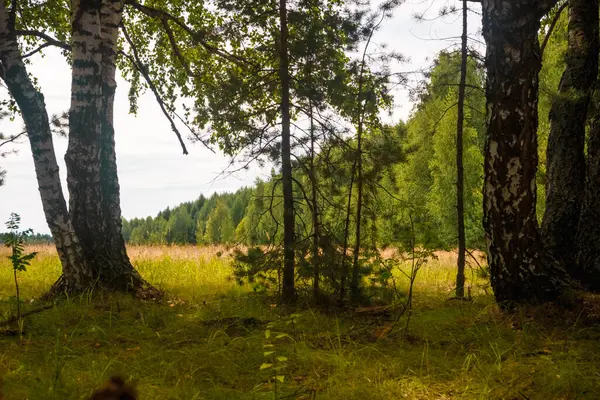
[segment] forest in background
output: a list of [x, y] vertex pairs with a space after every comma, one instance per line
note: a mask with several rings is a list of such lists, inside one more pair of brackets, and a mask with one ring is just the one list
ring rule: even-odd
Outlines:
[[[421, 83], [410, 92], [416, 103], [408, 121], [373, 131], [365, 137], [371, 171], [370, 212], [364, 220], [373, 226], [364, 232], [369, 242], [381, 247], [400, 247], [411, 238], [411, 216], [418, 245], [432, 249], [451, 249], [457, 247], [456, 226], [456, 164], [454, 160], [458, 94], [461, 51], [444, 51], [437, 56]], [[131, 244], [223, 244], [264, 245], [282, 242], [282, 229], [276, 229], [282, 218], [281, 187], [273, 184], [282, 177], [272, 168], [270, 180], [258, 179], [252, 187], [243, 188], [233, 193], [217, 193], [162, 210], [154, 217], [123, 219], [123, 236]], [[465, 223], [468, 249], [486, 250], [482, 221], [483, 215], [482, 200], [485, 131], [485, 71], [479, 54], [469, 56], [464, 121]], [[550, 126], [549, 114], [552, 98], [556, 95], [567, 48], [568, 14], [563, 12], [555, 23], [544, 50], [540, 84], [539, 125], [539, 165], [537, 177], [537, 211], [540, 222], [545, 209], [545, 155]], [[344, 156], [339, 149], [333, 157], [325, 142], [316, 163], [317, 172], [327, 184], [321, 187], [320, 210], [340, 208], [340, 195], [348, 190], [352, 157]], [[302, 231], [312, 231], [310, 209], [304, 191], [295, 192], [295, 201], [299, 205], [297, 234], [303, 236]], [[302, 165], [307, 160], [299, 160], [295, 162], [295, 179], [305, 188], [309, 187], [309, 177]], [[324, 212], [324, 224], [330, 227], [339, 214]], [[343, 232], [339, 228], [330, 232], [341, 245]], [[340, 169], [335, 177], [330, 175], [333, 165]], [[549, 17], [544, 24], [549, 25], [553, 22]], [[356, 142], [349, 139], [350, 147]]]

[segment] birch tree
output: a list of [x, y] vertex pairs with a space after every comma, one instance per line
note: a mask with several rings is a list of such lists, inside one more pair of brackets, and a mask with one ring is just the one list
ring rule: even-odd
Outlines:
[[34, 86], [26, 69], [18, 40], [16, 25], [16, 9], [8, 10], [3, 1], [0, 5], [0, 60], [3, 72], [2, 78], [20, 110], [28, 133], [36, 174], [39, 189], [46, 220], [55, 242], [59, 257], [63, 267], [63, 276], [74, 276], [76, 282], [82, 283], [92, 276], [81, 276], [78, 271], [89, 272], [82, 248], [74, 229], [63, 194], [46, 105], [42, 93]]
[[488, 244], [489, 262], [493, 287], [497, 301], [535, 302], [554, 299], [564, 289], [565, 283], [558, 267], [545, 258], [536, 215], [537, 130], [538, 77], [541, 66], [541, 56], [538, 36], [541, 18], [556, 4], [555, 0], [538, 1], [526, 0], [515, 1], [495, 0], [482, 0], [483, 32], [487, 47], [486, 67], [487, 71], [487, 135], [485, 148], [484, 225]]

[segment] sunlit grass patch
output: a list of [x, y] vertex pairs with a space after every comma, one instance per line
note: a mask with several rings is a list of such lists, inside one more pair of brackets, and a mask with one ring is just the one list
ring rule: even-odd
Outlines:
[[[455, 270], [453, 253], [439, 253], [420, 270], [415, 289], [415, 308], [407, 330], [405, 316], [394, 325], [394, 318], [357, 316], [348, 311], [334, 310], [319, 311], [303, 303], [296, 311], [297, 317], [246, 286], [239, 286], [229, 278], [232, 271], [226, 249], [187, 247], [130, 247], [131, 259], [146, 280], [169, 293], [162, 302], [144, 302], [127, 296], [98, 293], [95, 297], [79, 296], [61, 302], [54, 308], [26, 318], [23, 336], [0, 336], [0, 374], [7, 400], [34, 399], [84, 399], [111, 374], [120, 374], [137, 385], [141, 399], [267, 399], [279, 398], [356, 399], [547, 399], [596, 398], [600, 387], [600, 328], [562, 320], [552, 324], [527, 311], [510, 316], [501, 314], [475, 274], [469, 275], [473, 302], [450, 301]], [[19, 275], [27, 310], [38, 306], [28, 302], [46, 291], [60, 273], [58, 259], [51, 247], [30, 249], [40, 253], [29, 270]], [[12, 275], [6, 259], [0, 259], [0, 310], [4, 316], [14, 308]], [[276, 357], [283, 357], [285, 366], [279, 373], [260, 366], [273, 363]], [[406, 290], [406, 281], [398, 275], [399, 290]], [[543, 317], [543, 309], [536, 311]]]

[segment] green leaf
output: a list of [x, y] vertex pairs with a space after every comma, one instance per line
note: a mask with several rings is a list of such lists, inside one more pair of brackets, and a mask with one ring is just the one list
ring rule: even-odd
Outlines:
[[266, 357], [275, 353], [275, 351], [265, 351], [263, 354], [264, 357]]
[[288, 360], [288, 358], [284, 356], [280, 356], [276, 357], [277, 361], [282, 362], [284, 362]]
[[267, 339], [270, 338], [271, 334], [271, 331], [270, 330], [266, 330], [265, 332], [265, 336]]
[[277, 375], [276, 378], [279, 382], [284, 383], [285, 376], [283, 375]]
[[260, 370], [263, 370], [271, 368], [274, 365], [270, 363], [264, 363], [260, 366]]

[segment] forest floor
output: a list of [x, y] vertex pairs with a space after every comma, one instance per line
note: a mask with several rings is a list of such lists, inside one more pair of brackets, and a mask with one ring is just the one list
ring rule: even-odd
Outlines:
[[[111, 375], [119, 374], [135, 384], [142, 399], [375, 399], [597, 399], [600, 395], [600, 327], [586, 322], [576, 314], [563, 317], [550, 307], [522, 309], [509, 316], [500, 312], [480, 279], [469, 273], [473, 302], [449, 301], [455, 274], [453, 254], [441, 253], [420, 271], [415, 285], [414, 310], [407, 328], [407, 314], [396, 323], [394, 315], [377, 317], [358, 315], [351, 311], [319, 310], [303, 305], [292, 313], [230, 279], [231, 267], [226, 255], [217, 256], [217, 250], [190, 247], [130, 248], [131, 259], [145, 278], [169, 294], [162, 302], [145, 302], [125, 296], [106, 295], [84, 296], [63, 300], [51, 309], [27, 317], [21, 327], [13, 325], [0, 336], [0, 373], [5, 400], [38, 399], [85, 399]], [[59, 275], [59, 261], [51, 247], [40, 247], [40, 253], [28, 271], [19, 274], [24, 311], [40, 307], [37, 297], [46, 291]], [[4, 253], [0, 253], [0, 321], [16, 311], [12, 272]]]

